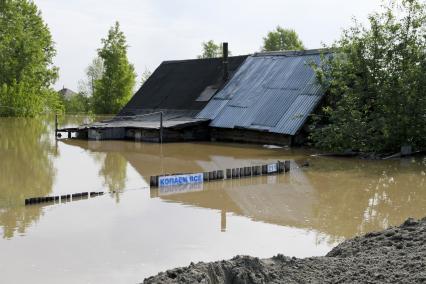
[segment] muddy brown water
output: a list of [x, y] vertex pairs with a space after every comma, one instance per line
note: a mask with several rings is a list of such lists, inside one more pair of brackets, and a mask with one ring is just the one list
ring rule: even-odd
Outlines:
[[[426, 158], [379, 161], [311, 157], [311, 151], [251, 145], [219, 143], [176, 143], [163, 145], [124, 141], [94, 141], [66, 140], [55, 141], [53, 133], [54, 122], [52, 118], [36, 119], [0, 118], [0, 283], [135, 283], [160, 271], [198, 261], [211, 261], [229, 258], [240, 253], [265, 258], [280, 253], [290, 256], [302, 257], [324, 255], [334, 246], [345, 239], [368, 232], [399, 224], [409, 217], [426, 217]], [[184, 188], [150, 189], [147, 183], [149, 176], [164, 173], [197, 172], [274, 162], [278, 160], [292, 160], [292, 172], [287, 175], [260, 177], [217, 182]], [[105, 191], [105, 196], [59, 204], [47, 204], [24, 207], [24, 198], [76, 192]], [[62, 126], [82, 123], [82, 118], [69, 116], [61, 120]], [[311, 165], [307, 168], [299, 168], [307, 159]]]

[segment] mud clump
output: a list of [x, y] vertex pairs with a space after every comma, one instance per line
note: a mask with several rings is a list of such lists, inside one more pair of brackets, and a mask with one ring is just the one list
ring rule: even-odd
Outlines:
[[301, 259], [287, 257], [282, 255], [278, 255], [269, 259], [262, 259], [246, 256], [238, 256], [230, 260], [207, 263], [200, 262], [187, 267], [174, 269], [162, 272], [155, 276], [145, 279], [144, 283], [258, 283], [426, 283], [426, 218], [419, 220], [409, 219], [400, 226], [390, 228], [380, 232], [372, 232], [360, 237], [356, 237], [346, 241], [332, 249], [326, 256]]

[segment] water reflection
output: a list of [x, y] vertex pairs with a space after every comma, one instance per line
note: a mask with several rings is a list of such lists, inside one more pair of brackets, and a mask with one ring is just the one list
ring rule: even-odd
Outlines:
[[[151, 144], [128, 141], [95, 141], [61, 140], [56, 143], [53, 137], [53, 118], [46, 120], [0, 119], [0, 234], [7, 239], [0, 240], [0, 271], [3, 282], [81, 283], [130, 282], [136, 283], [145, 277], [173, 267], [186, 265], [193, 261], [210, 261], [232, 257], [237, 254], [248, 254], [267, 258], [279, 252], [290, 256], [305, 257], [326, 254], [337, 241], [366, 232], [398, 224], [410, 216], [418, 218], [426, 216], [426, 159], [409, 159], [393, 161], [368, 161], [325, 158], [309, 158], [309, 152], [301, 150], [274, 149], [247, 145], [208, 143]], [[251, 178], [221, 181], [185, 188], [148, 189], [146, 185], [149, 176], [163, 173], [200, 172], [273, 162], [277, 160], [293, 160], [293, 170], [287, 175]], [[23, 206], [24, 198], [32, 196], [110, 190], [110, 195], [54, 205]], [[307, 168], [296, 168], [308, 158], [311, 166]], [[79, 123], [77, 118], [62, 123]], [[58, 261], [58, 252], [64, 260]]]
[[3, 230], [3, 238], [12, 238], [16, 232], [23, 234], [28, 226], [39, 219], [42, 212], [41, 208], [36, 206], [28, 209], [22, 206], [24, 199], [30, 196], [43, 196], [48, 195], [51, 191], [55, 176], [55, 171], [52, 160], [52, 156], [57, 155], [52, 139], [49, 135], [49, 128], [53, 127], [41, 119], [30, 119], [2, 118], [0, 121], [0, 155], [1, 159], [0, 166], [0, 225]]
[[108, 150], [100, 151], [100, 148], [102, 148], [106, 141], [93, 141], [71, 140], [65, 140], [65, 143], [72, 145], [76, 145], [81, 146], [85, 145], [84, 149], [88, 149], [90, 148], [93, 152], [91, 156], [94, 160], [100, 167], [99, 176], [103, 178], [103, 184], [108, 190], [111, 196], [118, 202], [120, 201], [120, 195], [126, 187], [127, 171], [127, 166], [128, 162], [122, 154], [123, 153]]
[[126, 186], [127, 161], [121, 154], [117, 153], [107, 153], [103, 159], [101, 168], [99, 173], [104, 179], [104, 183], [108, 188], [111, 194], [115, 199], [119, 203], [120, 193], [122, 193]]
[[[164, 173], [198, 172], [229, 168], [287, 159], [292, 159], [294, 168], [290, 175], [263, 177], [206, 183], [200, 188], [158, 190], [151, 188], [151, 197], [185, 205], [216, 210], [220, 219], [218, 229], [225, 231], [227, 213], [248, 217], [256, 221], [285, 226], [301, 228], [318, 233], [318, 242], [326, 241], [333, 243], [370, 231], [382, 229], [390, 225], [397, 225], [409, 217], [422, 218], [426, 212], [425, 159], [386, 161], [365, 161], [352, 159], [310, 158], [311, 168], [298, 168], [298, 161], [305, 161], [308, 152], [279, 149], [266, 149], [256, 146], [201, 143], [167, 144], [162, 147], [156, 144], [110, 141], [106, 142], [68, 141], [86, 149], [122, 156], [142, 176], [147, 180], [149, 176]], [[107, 176], [111, 177], [115, 174], [120, 177], [120, 166], [115, 173], [113, 168], [116, 163], [112, 163]]]
[[422, 218], [426, 213], [426, 188], [425, 177], [422, 173], [426, 168], [422, 158], [390, 161], [368, 161], [337, 159], [322, 159], [313, 160], [313, 167], [306, 171], [306, 175], [317, 191], [321, 192], [319, 202], [315, 208], [320, 230], [326, 230], [332, 235], [340, 234], [345, 238], [375, 230], [383, 229], [391, 225], [397, 225], [409, 217]]

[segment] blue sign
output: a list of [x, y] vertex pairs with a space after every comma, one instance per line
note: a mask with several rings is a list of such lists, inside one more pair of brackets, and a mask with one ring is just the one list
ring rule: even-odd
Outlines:
[[203, 174], [201, 173], [198, 173], [194, 174], [177, 175], [167, 176], [160, 176], [158, 181], [159, 187], [172, 186], [182, 185], [189, 184], [203, 183]]

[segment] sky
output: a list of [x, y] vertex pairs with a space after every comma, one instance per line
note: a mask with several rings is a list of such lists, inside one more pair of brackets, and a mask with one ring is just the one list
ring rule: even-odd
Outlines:
[[139, 77], [147, 69], [153, 71], [163, 61], [195, 58], [201, 51], [201, 43], [212, 39], [217, 42], [228, 42], [233, 55], [248, 54], [259, 51], [262, 44], [262, 38], [278, 25], [296, 30], [307, 49], [321, 48], [323, 44], [329, 44], [339, 38], [343, 29], [351, 26], [353, 17], [362, 22], [366, 22], [368, 14], [379, 9], [382, 0], [227, 0], [73, 0], [34, 0], [41, 11], [43, 18], [49, 27], [56, 45], [57, 54], [53, 63], [60, 69], [60, 76], [55, 86], [57, 90], [64, 86], [73, 90], [78, 91], [78, 81], [85, 78], [85, 70], [96, 55], [97, 49], [101, 47], [101, 39], [106, 37], [108, 30], [118, 20], [127, 38], [129, 60], [134, 66]]

